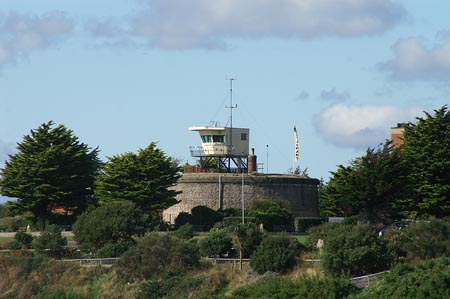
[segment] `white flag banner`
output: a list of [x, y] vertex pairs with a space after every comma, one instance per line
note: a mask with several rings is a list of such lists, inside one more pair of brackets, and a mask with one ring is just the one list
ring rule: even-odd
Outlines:
[[299, 158], [299, 144], [297, 130], [295, 125], [294, 127], [294, 138], [295, 146], [294, 161], [297, 162], [298, 162]]

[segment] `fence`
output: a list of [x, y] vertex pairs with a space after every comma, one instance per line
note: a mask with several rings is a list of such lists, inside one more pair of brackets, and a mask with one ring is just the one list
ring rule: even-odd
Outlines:
[[[240, 261], [240, 259], [228, 258], [204, 258], [202, 259], [210, 261], [215, 265], [221, 265], [232, 264], [234, 269], [238, 267], [239, 267]], [[251, 260], [249, 259], [243, 259], [241, 260], [245, 263], [247, 263]]]
[[381, 272], [373, 274], [357, 277], [351, 278], [352, 283], [361, 288], [370, 286], [371, 285], [377, 282], [380, 276], [390, 271], [383, 271], [385, 272]]
[[89, 259], [64, 259], [60, 261], [63, 262], [71, 262], [78, 263], [83, 266], [98, 266], [96, 265], [105, 266], [111, 266], [117, 263], [117, 261], [121, 258], [93, 258]]

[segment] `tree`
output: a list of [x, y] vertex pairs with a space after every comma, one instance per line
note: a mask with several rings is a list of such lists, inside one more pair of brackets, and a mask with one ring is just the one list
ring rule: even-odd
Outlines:
[[54, 257], [61, 257], [65, 246], [67, 245], [67, 238], [63, 237], [60, 229], [57, 225], [51, 224], [53, 225], [47, 225], [44, 231], [41, 232], [40, 236], [35, 238], [32, 243], [33, 247], [38, 250], [44, 251]]
[[181, 169], [173, 163], [173, 159], [165, 156], [164, 152], [156, 147], [156, 143], [152, 142], [147, 148], [139, 150], [137, 154], [131, 152], [110, 157], [108, 162], [104, 166], [98, 176], [96, 182], [96, 188], [95, 193], [98, 198], [101, 205], [116, 201], [130, 201], [134, 203], [146, 213], [154, 215], [159, 212], [177, 203], [176, 196], [178, 192], [169, 188], [175, 185], [180, 175]]
[[426, 112], [426, 118], [417, 118], [417, 124], [408, 123], [405, 127], [404, 132], [404, 144], [402, 148], [406, 168], [409, 169], [408, 176], [408, 190], [412, 191], [404, 201], [401, 206], [409, 215], [414, 217], [428, 215], [439, 217], [450, 216], [450, 113], [447, 106], [444, 106], [439, 109], [434, 111], [434, 116]]
[[406, 173], [405, 166], [402, 162], [401, 152], [397, 149], [393, 149], [390, 142], [386, 142], [381, 146], [376, 149], [372, 148], [367, 149], [366, 154], [351, 161], [349, 166], [344, 166], [340, 165], [337, 171], [333, 172], [328, 184], [321, 189], [321, 204], [322, 208], [326, 209], [328, 215], [335, 213], [336, 216], [346, 216], [359, 215], [365, 220], [375, 223], [385, 223], [390, 222], [392, 218], [398, 218], [398, 210], [395, 209], [398, 205], [398, 200], [404, 192], [404, 177]]
[[145, 231], [146, 218], [142, 215], [141, 211], [133, 202], [123, 201], [121, 202], [113, 202], [81, 215], [73, 225], [73, 230], [75, 239], [84, 251], [89, 251], [96, 252], [97, 256], [109, 257], [114, 256], [118, 256], [127, 250], [134, 243], [133, 236], [138, 235], [142, 235]]
[[55, 207], [63, 207], [68, 214], [78, 215], [94, 202], [93, 193], [94, 179], [100, 165], [98, 157], [98, 149], [90, 150], [86, 144], [80, 143], [72, 131], [61, 125], [54, 126], [54, 122], [51, 121], [43, 124], [24, 137], [22, 142], [17, 145], [18, 153], [9, 156], [4, 168], [0, 170], [0, 193], [5, 196], [17, 198], [17, 202], [10, 204], [14, 209], [20, 212], [30, 211], [38, 221], [41, 231], [46, 221], [50, 218], [52, 211]]

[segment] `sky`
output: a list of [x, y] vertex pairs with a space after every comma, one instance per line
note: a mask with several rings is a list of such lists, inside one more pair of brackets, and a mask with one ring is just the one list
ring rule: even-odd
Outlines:
[[[255, 151], [264, 173], [287, 173], [292, 166], [307, 169], [310, 176], [327, 180], [331, 171], [364, 154], [367, 147], [376, 147], [390, 137], [390, 129], [398, 123], [412, 121], [447, 104], [450, 92], [450, 2], [442, 0], [244, 0], [65, 0], [0, 0], [0, 169], [10, 153], [16, 153], [16, 146], [30, 131], [51, 120], [72, 130], [80, 141], [100, 150], [101, 159], [144, 148], [154, 141], [167, 155], [192, 164], [196, 161], [190, 157], [189, 147], [201, 145], [197, 133], [187, 130], [192, 126], [205, 126], [216, 120], [224, 127], [230, 123], [230, 78], [233, 78], [233, 127], [250, 128], [250, 145]], [[299, 163], [294, 163], [294, 124], [299, 134]]]

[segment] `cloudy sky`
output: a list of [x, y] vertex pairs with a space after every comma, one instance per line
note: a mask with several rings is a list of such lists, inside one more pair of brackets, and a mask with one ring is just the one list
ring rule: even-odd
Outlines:
[[329, 178], [329, 172], [389, 138], [389, 128], [400, 122], [412, 121], [424, 111], [432, 111], [448, 103], [450, 92], [450, 2], [434, 0], [195, 0], [100, 0], [93, 1], [28, 0], [0, 0], [0, 166], [29, 131], [50, 120], [67, 125], [85, 144], [100, 148], [102, 158], [142, 148], [154, 140], [170, 156], [192, 163], [188, 147], [201, 144], [197, 135], [187, 130], [189, 126], [209, 125], [211, 121], [219, 121], [221, 125], [229, 124], [229, 78], [233, 78], [233, 103], [238, 106], [233, 112], [233, 127], [250, 127], [250, 141], [266, 171], [284, 173], [293, 166], [293, 125], [298, 127], [300, 143], [300, 168], [308, 168], [311, 176]]

